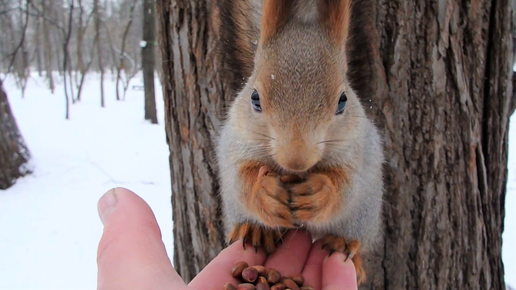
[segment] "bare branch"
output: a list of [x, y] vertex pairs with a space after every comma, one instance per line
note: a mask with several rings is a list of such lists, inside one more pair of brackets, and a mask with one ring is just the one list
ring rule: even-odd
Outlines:
[[[25, 22], [23, 26], [22, 32], [20, 40], [18, 44], [15, 48], [13, 52], [6, 57], [7, 58], [11, 57], [11, 58], [6, 75], [10, 74], [11, 71], [17, 55], [25, 40], [26, 33], [29, 21], [28, 4], [32, 1], [28, 0], [26, 5], [27, 7], [27, 13], [25, 13]], [[21, 8], [20, 7], [20, 11], [23, 12]]]

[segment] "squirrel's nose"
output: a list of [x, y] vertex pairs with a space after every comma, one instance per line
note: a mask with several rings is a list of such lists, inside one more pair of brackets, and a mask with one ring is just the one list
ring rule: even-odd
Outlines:
[[281, 162], [278, 162], [280, 166], [289, 171], [300, 171], [298, 172], [306, 171], [312, 167], [314, 165], [309, 163], [304, 160], [300, 160], [297, 158], [293, 159], [291, 159], [286, 161], [285, 163]]
[[275, 156], [276, 161], [280, 166], [289, 171], [298, 171], [296, 172], [306, 171], [315, 165], [319, 161], [320, 157], [316, 148], [311, 148], [303, 142], [290, 142], [290, 144], [286, 144], [282, 146], [278, 146], [276, 149]]

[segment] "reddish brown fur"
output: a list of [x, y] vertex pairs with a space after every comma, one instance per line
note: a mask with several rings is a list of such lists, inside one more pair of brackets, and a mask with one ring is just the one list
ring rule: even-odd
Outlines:
[[257, 180], [260, 167], [262, 167], [261, 163], [254, 161], [248, 161], [240, 166], [239, 170], [239, 174], [242, 184], [242, 197], [246, 202], [243, 203], [248, 204], [248, 200], [246, 200], [250, 195], [255, 184]]
[[342, 168], [328, 168], [326, 169], [317, 171], [309, 174], [307, 179], [300, 183], [295, 183], [287, 186], [291, 195], [291, 203], [292, 213], [296, 221], [327, 222], [340, 213], [342, 204], [342, 190], [348, 182], [348, 173]]
[[331, 37], [336, 41], [337, 45], [343, 45], [347, 37], [349, 28], [351, 7], [351, 0], [323, 0], [319, 2], [319, 13], [321, 21], [321, 25], [327, 29]]
[[265, 225], [272, 227], [282, 226], [283, 227], [292, 227], [293, 223], [293, 218], [289, 206], [289, 194], [286, 189], [282, 187], [279, 177], [272, 173], [267, 167], [259, 166], [259, 162], [249, 162], [240, 167], [239, 171], [243, 187], [242, 196], [243, 202], [249, 211], [259, 216]]
[[294, 1], [290, 0], [264, 0], [262, 4], [262, 12], [261, 33], [261, 37], [260, 42], [262, 45], [268, 42], [287, 22], [293, 6]]

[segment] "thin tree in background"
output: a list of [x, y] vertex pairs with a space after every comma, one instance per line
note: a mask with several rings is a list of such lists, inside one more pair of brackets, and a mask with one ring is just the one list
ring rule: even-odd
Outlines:
[[100, 74], [100, 89], [101, 103], [101, 107], [105, 107], [104, 86], [104, 70], [102, 58], [102, 47], [100, 39], [101, 39], [100, 33], [101, 19], [100, 13], [99, 0], [94, 0], [94, 22], [96, 36], [97, 40], [96, 44], [97, 52], [98, 66]]
[[30, 168], [27, 163], [30, 159], [30, 153], [17, 126], [16, 121], [10, 108], [6, 93], [3, 89], [2, 82], [0, 79], [0, 189], [6, 189], [13, 185], [19, 177], [25, 176], [31, 172]]
[[75, 99], [77, 101], [81, 101], [82, 90], [86, 75], [92, 63], [93, 63], [94, 49], [98, 40], [98, 36], [96, 33], [95, 35], [91, 51], [86, 65], [84, 64], [83, 55], [83, 42], [91, 19], [94, 14], [94, 10], [89, 14], [84, 24], [82, 18], [83, 20], [84, 9], [82, 0], [78, 1], [80, 11], [79, 16], [78, 25], [76, 33], [77, 41], [76, 47], [77, 69], [79, 73], [75, 74], [76, 78], [80, 74], [80, 78], [78, 82], [76, 79], [77, 86], [77, 95]]
[[[127, 24], [126, 24], [122, 38], [122, 43], [121, 48], [119, 54], [119, 64], [117, 68], [116, 85], [116, 100], [120, 100], [121, 99], [119, 93], [119, 84], [121, 77], [121, 72], [125, 67], [125, 52], [126, 40], [133, 21], [134, 11], [136, 4], [137, 0], [134, 0], [130, 8], [129, 15], [129, 19]], [[125, 96], [126, 87], [124, 84], [124, 94]]]
[[150, 120], [152, 124], [157, 124], [157, 118], [155, 96], [154, 74], [155, 64], [155, 42], [156, 44], [155, 35], [155, 1], [151, 0], [143, 0], [143, 31], [142, 54], [142, 67], [144, 83], [145, 99], [145, 120]]
[[[44, 53], [44, 62], [47, 82], [52, 94], [53, 94], [55, 89], [55, 85], [53, 76], [52, 71], [52, 65], [54, 56], [52, 44], [50, 36], [51, 35], [50, 26], [49, 22], [45, 18], [42, 22]], [[47, 15], [51, 10], [47, 5], [48, 2], [53, 2], [50, 0], [41, 0], [41, 10], [43, 15]], [[42, 17], [44, 16], [39, 16]]]
[[[63, 29], [63, 34], [64, 39], [63, 44], [63, 80], [65, 96], [66, 102], [65, 101], [66, 109], [65, 119], [69, 119], [70, 115], [69, 110], [70, 104], [70, 97], [68, 93], [67, 77], [67, 73], [69, 69], [69, 55], [68, 46], [70, 41], [72, 30], [74, 4], [75, 4], [74, 0], [69, 0], [69, 4], [68, 27]], [[70, 82], [71, 98], [73, 98], [73, 94], [72, 87]], [[71, 82], [71, 74], [70, 76], [70, 80]]]

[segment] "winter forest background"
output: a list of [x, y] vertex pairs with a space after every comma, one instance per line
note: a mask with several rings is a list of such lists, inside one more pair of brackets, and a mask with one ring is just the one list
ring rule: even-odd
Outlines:
[[[163, 102], [159, 77], [159, 58], [154, 37], [155, 28], [154, 1], [52, 0], [18, 1], [2, 0], [0, 4], [0, 86], [6, 94], [0, 93], [0, 157], [8, 154], [30, 159], [15, 175], [29, 175], [16, 180], [7, 169], [16, 159], [0, 158], [0, 289], [96, 289], [96, 248], [103, 228], [97, 215], [96, 204], [101, 195], [112, 187], [123, 186], [131, 189], [143, 197], [152, 208], [162, 229], [163, 239], [169, 253], [173, 253], [171, 208], [170, 203], [170, 173], [163, 118]], [[27, 152], [17, 152], [12, 145], [13, 121], [6, 118], [6, 100], [23, 139], [13, 141], [22, 143]]]
[[[165, 244], [172, 261], [173, 247], [169, 154], [164, 125], [164, 107], [160, 81], [162, 62], [156, 40], [155, 0], [0, 0], [0, 83], [21, 137], [13, 138], [17, 145], [5, 148], [6, 140], [13, 137], [11, 121], [3, 118], [4, 108], [0, 97], [0, 289], [94, 289], [96, 285], [96, 248], [103, 228], [97, 216], [96, 202], [105, 191], [116, 186], [127, 187], [143, 197], [153, 209], [160, 224]], [[516, 285], [516, 248], [516, 221], [516, 118], [512, 116], [509, 137], [509, 169], [503, 242], [503, 258], [507, 285]], [[14, 152], [17, 157], [29, 162], [14, 174], [27, 176], [5, 182], [1, 178], [10, 174], [2, 172], [12, 160], [2, 159], [4, 152]], [[10, 151], [14, 147], [23, 149]]]

